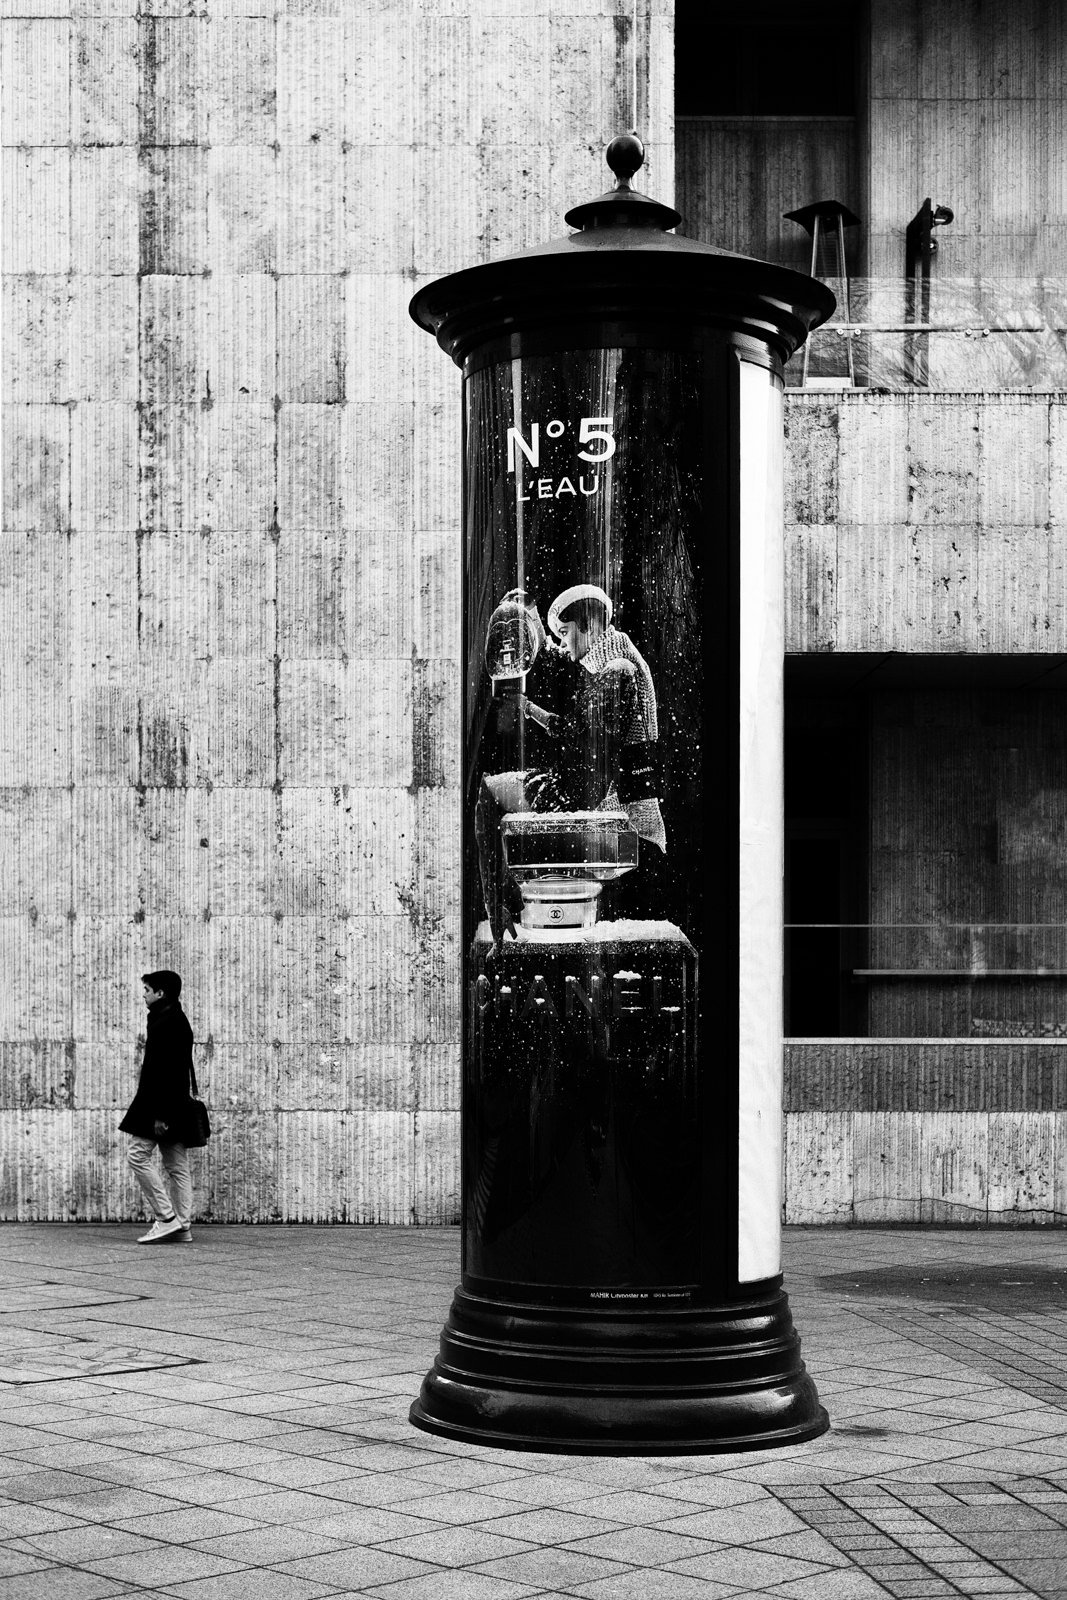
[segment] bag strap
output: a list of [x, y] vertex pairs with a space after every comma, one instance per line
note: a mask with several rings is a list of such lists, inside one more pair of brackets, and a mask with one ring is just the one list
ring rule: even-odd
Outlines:
[[195, 1068], [190, 1061], [190, 1072], [192, 1088], [192, 1093], [194, 1097], [199, 1098], [199, 1094], [196, 1077]]

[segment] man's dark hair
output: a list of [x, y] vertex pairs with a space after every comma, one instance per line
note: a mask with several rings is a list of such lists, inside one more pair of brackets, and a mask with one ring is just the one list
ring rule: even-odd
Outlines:
[[162, 993], [165, 999], [169, 1001], [176, 1001], [180, 995], [182, 984], [181, 976], [176, 972], [164, 969], [142, 975], [142, 982], [148, 985], [154, 990]]
[[602, 601], [591, 597], [584, 597], [573, 601], [565, 608], [559, 612], [558, 620], [562, 623], [576, 623], [582, 633], [588, 633], [595, 622], [602, 630], [607, 628], [608, 614], [607, 608]]

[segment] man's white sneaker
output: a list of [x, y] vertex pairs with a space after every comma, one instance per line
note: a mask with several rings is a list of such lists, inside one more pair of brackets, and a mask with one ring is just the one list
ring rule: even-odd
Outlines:
[[179, 1232], [183, 1231], [183, 1223], [175, 1216], [166, 1221], [156, 1220], [149, 1231], [138, 1239], [137, 1243], [146, 1244], [162, 1241]]
[[191, 1243], [193, 1238], [191, 1230], [188, 1226], [182, 1226], [178, 1232], [169, 1235], [167, 1242], [182, 1243]]

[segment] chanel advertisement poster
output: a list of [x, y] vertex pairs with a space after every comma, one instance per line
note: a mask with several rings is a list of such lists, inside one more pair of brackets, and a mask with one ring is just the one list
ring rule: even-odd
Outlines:
[[466, 634], [465, 947], [468, 953], [466, 1051], [471, 1117], [465, 1154], [471, 1188], [465, 1263], [475, 1278], [515, 1277], [535, 1290], [581, 1301], [603, 1296], [690, 1295], [697, 1280], [699, 1133], [696, 1102], [701, 854], [702, 645], [698, 537], [703, 510], [693, 357], [674, 352], [600, 349], [486, 365], [467, 380], [468, 618]]

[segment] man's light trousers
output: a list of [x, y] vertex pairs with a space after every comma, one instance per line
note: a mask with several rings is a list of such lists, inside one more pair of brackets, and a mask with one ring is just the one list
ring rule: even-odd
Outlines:
[[166, 1179], [165, 1184], [153, 1160], [157, 1141], [141, 1138], [132, 1138], [126, 1161], [135, 1176], [154, 1218], [160, 1221], [175, 1213], [186, 1226], [191, 1221], [192, 1190], [189, 1151], [183, 1144], [158, 1144]]

